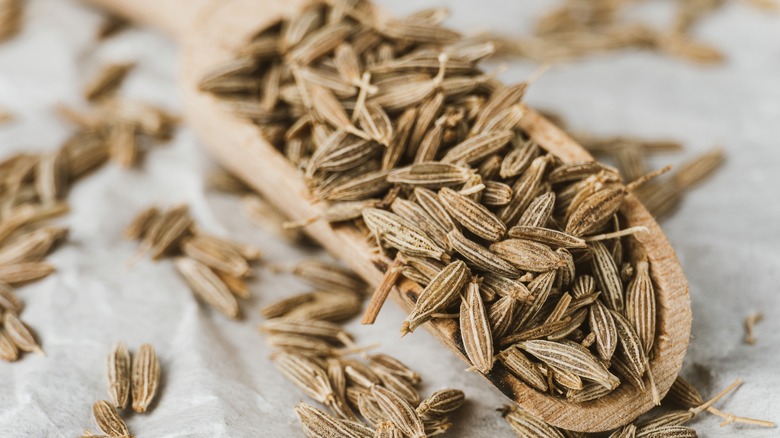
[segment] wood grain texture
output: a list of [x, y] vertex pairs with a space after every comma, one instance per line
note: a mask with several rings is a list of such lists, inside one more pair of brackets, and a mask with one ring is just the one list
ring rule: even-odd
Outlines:
[[[219, 162], [245, 180], [294, 220], [316, 216], [320, 208], [312, 202], [299, 172], [271, 145], [265, 141], [257, 127], [222, 110], [217, 99], [197, 90], [198, 79], [212, 67], [231, 58], [238, 47], [256, 33], [299, 7], [304, 1], [216, 0], [210, 5], [197, 1], [200, 14], [182, 13], [192, 21], [188, 24], [160, 4], [168, 2], [177, 3], [185, 0], [89, 0], [121, 12], [132, 11], [130, 16], [161, 27], [176, 36], [184, 45], [181, 84], [185, 101], [186, 119]], [[648, 255], [658, 302], [658, 336], [651, 365], [660, 393], [665, 394], [679, 372], [687, 348], [691, 326], [691, 315], [687, 284], [676, 255], [660, 228], [637, 199], [629, 194], [621, 210], [629, 226], [645, 225], [651, 232], [635, 235]], [[542, 394], [527, 386], [497, 364], [493, 371], [485, 377], [505, 394], [527, 410], [553, 425], [571, 430], [590, 432], [609, 430], [627, 423], [653, 406], [651, 395], [639, 393], [627, 384], [605, 397], [592, 402], [576, 404]], [[345, 262], [372, 285], [378, 285], [391, 261], [377, 258], [365, 236], [352, 226], [331, 226], [322, 221], [306, 227], [306, 231], [336, 257]], [[541, 146], [566, 162], [590, 160], [591, 156], [573, 140], [530, 108], [521, 125]], [[465, 360], [457, 325], [454, 320], [437, 320], [424, 326], [461, 358]], [[408, 313], [422, 288], [418, 285], [404, 278], [391, 296]], [[164, 24], [169, 19], [176, 24]]]

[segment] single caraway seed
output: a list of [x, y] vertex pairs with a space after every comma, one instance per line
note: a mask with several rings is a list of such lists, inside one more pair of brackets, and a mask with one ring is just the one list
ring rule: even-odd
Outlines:
[[125, 436], [130, 435], [128, 428], [124, 421], [119, 415], [114, 407], [108, 402], [104, 400], [98, 400], [93, 406], [93, 412], [96, 422], [101, 430], [110, 436]]
[[641, 342], [646, 354], [649, 355], [652, 349], [654, 343], [656, 327], [656, 307], [655, 294], [651, 279], [648, 270], [648, 261], [641, 261], [637, 264], [635, 276], [629, 284], [626, 291], [625, 313], [626, 317], [634, 328]]
[[373, 386], [370, 391], [377, 403], [390, 421], [407, 436], [411, 438], [423, 438], [426, 436], [422, 421], [412, 406], [402, 398], [393, 392], [380, 386]]
[[178, 271], [190, 286], [195, 294], [204, 301], [225, 315], [231, 318], [237, 318], [239, 313], [238, 303], [235, 297], [221, 279], [207, 266], [197, 261], [187, 257], [177, 257], [175, 261], [175, 265]]
[[487, 373], [492, 369], [494, 360], [493, 338], [486, 310], [480, 294], [478, 280], [474, 279], [467, 287], [465, 296], [461, 303], [460, 310], [460, 321], [461, 339], [467, 356], [475, 369], [482, 373]]
[[416, 409], [417, 414], [424, 419], [431, 418], [436, 418], [444, 416], [459, 409], [465, 403], [465, 395], [462, 390], [454, 389], [444, 389], [435, 392], [430, 396], [421, 402]]
[[414, 331], [417, 327], [430, 319], [434, 313], [440, 312], [456, 301], [459, 296], [461, 290], [471, 276], [470, 272], [466, 265], [463, 261], [458, 260], [448, 265], [437, 275], [431, 281], [421, 293], [416, 302], [415, 307], [404, 322], [401, 328], [401, 333], [404, 334]]
[[146, 411], [153, 401], [158, 389], [160, 378], [160, 365], [154, 349], [150, 344], [144, 344], [140, 346], [133, 360], [132, 371], [132, 407], [135, 412], [142, 413]]
[[583, 378], [596, 382], [607, 388], [613, 389], [621, 382], [613, 375], [594, 357], [585, 350], [566, 344], [542, 340], [532, 340], [519, 343], [519, 347], [546, 363], [559, 369], [573, 373]]
[[44, 352], [38, 344], [30, 330], [14, 313], [6, 311], [3, 320], [3, 327], [5, 332], [8, 337], [18, 349], [27, 352], [35, 352], [44, 356]]
[[131, 376], [131, 357], [129, 351], [124, 343], [117, 343], [114, 347], [108, 358], [107, 374], [108, 386], [108, 392], [113, 405], [118, 409], [124, 409], [127, 405], [130, 396]]
[[506, 225], [484, 206], [476, 202], [465, 196], [459, 194], [451, 189], [445, 187], [439, 190], [439, 199], [453, 218], [476, 235], [490, 241], [495, 241], [501, 238], [506, 232]]

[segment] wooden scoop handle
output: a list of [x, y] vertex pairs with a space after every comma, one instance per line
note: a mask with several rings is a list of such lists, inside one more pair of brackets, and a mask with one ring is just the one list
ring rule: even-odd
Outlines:
[[85, 0], [89, 3], [136, 22], [148, 25], [162, 31], [176, 39], [181, 41], [193, 26], [207, 10], [212, 9], [220, 3], [226, 3], [218, 0]]

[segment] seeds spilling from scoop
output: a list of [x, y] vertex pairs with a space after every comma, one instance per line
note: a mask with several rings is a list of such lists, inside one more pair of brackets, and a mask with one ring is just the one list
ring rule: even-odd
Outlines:
[[140, 240], [140, 247], [131, 263], [141, 256], [148, 253], [155, 259], [170, 255], [175, 256], [175, 267], [197, 297], [218, 311], [231, 318], [239, 318], [239, 302], [237, 298], [249, 298], [249, 291], [245, 282], [251, 274], [250, 264], [258, 260], [260, 256], [260, 251], [250, 246], [205, 233], [197, 228], [189, 213], [187, 206], [182, 205], [165, 211], [152, 207], [140, 211], [127, 227], [124, 234], [126, 238]]

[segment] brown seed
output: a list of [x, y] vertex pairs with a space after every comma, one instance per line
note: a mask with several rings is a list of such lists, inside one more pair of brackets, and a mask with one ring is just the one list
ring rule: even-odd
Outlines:
[[64, 154], [59, 151], [41, 155], [37, 166], [35, 184], [38, 195], [42, 204], [47, 205], [52, 205], [62, 198], [67, 188], [68, 177]]
[[326, 404], [334, 397], [333, 391], [327, 373], [323, 368], [313, 361], [301, 355], [284, 352], [277, 352], [272, 357], [274, 364], [281, 373], [289, 380], [308, 395], [321, 403]]
[[341, 289], [347, 291], [359, 292], [366, 289], [366, 283], [352, 271], [338, 264], [317, 259], [307, 259], [296, 264], [292, 270], [292, 274], [315, 287], [326, 289]]
[[148, 230], [149, 230], [153, 222], [158, 219], [160, 213], [157, 207], [152, 206], [143, 210], [137, 214], [131, 223], [127, 227], [124, 232], [124, 237], [129, 240], [135, 240], [143, 238]]
[[192, 220], [188, 212], [188, 208], [185, 204], [163, 213], [160, 219], [154, 222], [146, 235], [138, 254], [141, 254], [148, 250], [155, 261], [161, 258], [189, 229], [192, 224]]
[[424, 162], [395, 170], [389, 173], [387, 177], [387, 182], [418, 187], [431, 188], [438, 188], [457, 185], [465, 183], [468, 179], [471, 173], [469, 169], [452, 164], [433, 162]]
[[562, 323], [567, 321], [569, 322], [561, 326], [561, 328], [553, 332], [547, 336], [547, 339], [553, 341], [561, 341], [578, 331], [587, 318], [588, 314], [587, 309], [580, 309], [566, 316], [560, 322]]
[[594, 357], [584, 349], [575, 348], [571, 345], [542, 340], [531, 340], [517, 344], [520, 348], [544, 362], [561, 370], [573, 373], [583, 378], [596, 382], [607, 388], [614, 389], [620, 382], [618, 378], [613, 375]]
[[191, 259], [196, 260], [213, 269], [219, 271], [238, 277], [244, 277], [249, 275], [250, 271], [248, 264], [244, 258], [230, 246], [217, 244], [211, 240], [199, 239], [195, 237], [183, 240], [181, 247], [182, 252]]
[[640, 378], [644, 375], [647, 368], [647, 357], [639, 338], [628, 320], [626, 320], [619, 312], [611, 311], [618, 335], [619, 342], [623, 356], [626, 360], [626, 364], [633, 375]]
[[380, 386], [373, 386], [370, 391], [377, 403], [390, 421], [407, 436], [411, 438], [423, 438], [426, 436], [422, 422], [412, 406], [393, 392]]
[[424, 419], [430, 419], [443, 417], [459, 409], [465, 403], [465, 395], [462, 390], [454, 389], [444, 389], [435, 392], [430, 396], [421, 402], [416, 409], [417, 414]]
[[[521, 307], [521, 302], [509, 296], [503, 296], [489, 305], [488, 316], [489, 323], [491, 328], [491, 332], [494, 338], [500, 338], [513, 328], [514, 324]], [[485, 294], [480, 287], [480, 292], [484, 296]]]
[[238, 303], [222, 280], [210, 269], [205, 265], [193, 259], [186, 257], [177, 257], [174, 263], [177, 269], [182, 276], [196, 295], [208, 304], [230, 318], [237, 318], [239, 313]]
[[312, 157], [307, 168], [306, 176], [312, 178], [317, 170], [329, 171], [343, 171], [352, 169], [364, 163], [374, 156], [378, 148], [377, 143], [352, 136], [353, 137], [342, 136], [343, 131], [336, 131], [327, 144], [319, 148]]
[[414, 331], [415, 328], [431, 319], [433, 314], [440, 312], [456, 301], [459, 296], [461, 290], [468, 280], [471, 274], [465, 263], [459, 260], [453, 262], [448, 265], [437, 275], [430, 282], [420, 294], [415, 304], [415, 307], [404, 322], [401, 329], [402, 335]]
[[394, 392], [412, 405], [415, 406], [420, 403], [420, 395], [412, 383], [391, 373], [387, 372], [380, 368], [375, 368], [374, 370], [375, 374], [379, 377], [384, 387]]
[[645, 385], [642, 376], [637, 376], [632, 370], [625, 359], [621, 355], [615, 354], [612, 358], [610, 365], [612, 370], [620, 377], [622, 381], [626, 382], [635, 388], [643, 392], [645, 391]]
[[439, 224], [439, 226], [448, 232], [456, 228], [456, 226], [449, 214], [447, 210], [433, 191], [419, 187], [414, 188], [415, 201]]
[[521, 174], [530, 166], [532, 162], [539, 154], [539, 147], [533, 140], [524, 140], [521, 138], [517, 137], [512, 141], [513, 147], [504, 157], [501, 163], [500, 170], [500, 176], [505, 179], [514, 177]]
[[511, 187], [503, 183], [492, 181], [484, 181], [485, 188], [482, 194], [482, 203], [487, 206], [493, 207], [506, 205], [510, 202], [513, 194]]
[[112, 125], [109, 134], [110, 158], [116, 163], [124, 168], [132, 168], [138, 161], [140, 152], [138, 143], [137, 128], [134, 124], [127, 122], [119, 122]]
[[251, 296], [251, 292], [243, 278], [238, 277], [218, 271], [214, 272], [230, 291], [234, 295], [239, 298], [245, 299], [249, 299]]
[[396, 167], [402, 158], [405, 152], [410, 148], [409, 144], [413, 126], [415, 126], [417, 115], [418, 115], [417, 108], [412, 107], [404, 111], [397, 121], [396, 128], [396, 133], [383, 155], [381, 169], [392, 169]]
[[601, 172], [605, 172], [611, 174], [617, 174], [616, 170], [599, 162], [593, 161], [586, 161], [584, 162], [578, 162], [568, 163], [558, 167], [549, 174], [548, 179], [552, 184], [582, 180], [592, 175], [596, 175]]
[[304, 304], [310, 302], [315, 299], [315, 294], [310, 292], [293, 296], [289, 298], [283, 299], [263, 307], [260, 312], [263, 317], [270, 319], [280, 317], [286, 314]]
[[597, 241], [587, 243], [592, 256], [591, 263], [595, 276], [602, 291], [606, 306], [612, 310], [621, 311], [624, 305], [623, 284], [617, 267], [609, 251], [603, 243]]
[[373, 438], [403, 438], [404, 434], [392, 423], [388, 421], [377, 424], [377, 426]]
[[146, 412], [153, 401], [158, 389], [160, 377], [160, 366], [154, 348], [149, 344], [142, 344], [134, 357], [132, 367], [132, 407], [135, 412], [141, 413]]
[[358, 118], [360, 126], [369, 137], [381, 145], [388, 146], [394, 136], [394, 129], [389, 117], [382, 108], [375, 104], [371, 103], [366, 103]]
[[575, 324], [575, 328], [580, 326], [585, 318], [576, 321], [571, 317], [567, 317], [561, 320], [548, 322], [543, 322], [540, 324], [512, 334], [498, 340], [499, 346], [507, 346], [524, 341], [542, 339], [546, 338], [549, 340], [560, 340], [560, 338], [565, 338], [568, 332], [562, 336], [553, 336], [560, 331], [568, 328], [571, 324]]
[[107, 374], [108, 386], [108, 392], [114, 407], [118, 409], [124, 409], [127, 405], [130, 394], [131, 372], [131, 360], [129, 351], [124, 343], [117, 343], [108, 358]]
[[488, 372], [492, 369], [494, 361], [493, 346], [493, 339], [487, 313], [479, 292], [479, 284], [473, 280], [467, 287], [465, 296], [460, 307], [460, 326], [462, 343], [466, 354], [475, 369], [483, 374]]
[[[494, 154], [483, 161], [476, 172], [484, 179], [487, 180], [495, 180], [499, 179], [499, 175], [501, 162], [501, 158], [498, 154]], [[511, 186], [508, 187], [511, 193]], [[502, 203], [501, 206], [506, 205]], [[510, 199], [511, 201], [511, 194]]]
[[329, 405], [333, 412], [340, 418], [352, 421], [358, 420], [352, 409], [348, 404], [346, 398], [346, 378], [343, 367], [338, 359], [334, 358], [330, 358], [326, 360], [327, 366], [327, 373], [334, 395]]
[[353, 317], [361, 311], [362, 307], [362, 297], [353, 293], [346, 293], [342, 291], [318, 291], [313, 293], [314, 299], [297, 307], [288, 313], [287, 316], [292, 319], [305, 320], [321, 320], [335, 322], [339, 322]]
[[103, 66], [91, 80], [86, 85], [83, 92], [84, 96], [87, 100], [94, 101], [98, 99], [107, 97], [114, 93], [119, 87], [126, 76], [134, 67], [134, 63], [116, 63]]
[[507, 239], [490, 245], [490, 250], [503, 259], [508, 261], [516, 267], [523, 270], [535, 272], [544, 272], [562, 266], [562, 258], [547, 246], [540, 243], [527, 240], [517, 239]]
[[104, 400], [100, 400], [93, 405], [93, 413], [96, 421], [99, 427], [102, 431], [110, 436], [125, 436], [130, 435], [127, 426], [124, 421], [119, 415], [114, 407], [110, 405], [110, 403]]
[[379, 170], [364, 173], [362, 175], [351, 178], [339, 185], [327, 191], [322, 197], [329, 201], [351, 201], [364, 200], [376, 195], [386, 190], [390, 186], [388, 170]]
[[[359, 393], [357, 403], [358, 408], [361, 415], [370, 424], [379, 425], [385, 422], [389, 422], [388, 418], [376, 402], [373, 396], [368, 392], [364, 393]], [[353, 390], [354, 387], [348, 388]]]
[[689, 410], [672, 410], [642, 421], [638, 423], [638, 430], [646, 433], [647, 432], [654, 429], [663, 429], [670, 426], [680, 426], [692, 419], [697, 414]]
[[455, 164], [459, 163], [472, 164], [501, 150], [510, 140], [515, 134], [511, 131], [488, 131], [474, 136], [453, 147], [442, 157], [441, 161], [445, 163], [451, 163]]
[[281, 38], [279, 45], [279, 50], [284, 53], [299, 43], [309, 34], [322, 26], [322, 12], [317, 5], [312, 5], [302, 10], [300, 13], [294, 16], [288, 21], [283, 22], [280, 34]]
[[45, 355], [43, 351], [36, 341], [35, 338], [27, 326], [13, 313], [6, 311], [4, 315], [3, 322], [4, 331], [8, 338], [21, 350], [27, 352], [35, 352], [42, 355]]
[[571, 372], [562, 370], [549, 365], [548, 374], [552, 376], [552, 380], [559, 386], [568, 391], [578, 391], [583, 389], [583, 381], [579, 376]]
[[520, 239], [530, 240], [554, 247], [573, 248], [582, 248], [586, 247], [585, 240], [565, 233], [560, 231], [540, 227], [524, 226], [514, 226], [509, 231], [509, 237]]
[[646, 354], [650, 355], [655, 339], [656, 309], [655, 296], [653, 286], [649, 274], [647, 261], [640, 261], [637, 265], [637, 272], [634, 278], [629, 284], [626, 291], [626, 303], [625, 313], [628, 320], [636, 331], [637, 336], [638, 336]]
[[487, 208], [465, 196], [459, 194], [453, 190], [445, 187], [440, 190], [438, 195], [439, 199], [451, 216], [471, 232], [478, 236], [490, 241], [495, 241], [501, 238], [506, 232], [506, 226], [492, 213]]
[[357, 423], [347, 421], [339, 420], [305, 403], [301, 402], [296, 406], [295, 411], [298, 417], [304, 432], [308, 438], [346, 438], [350, 437], [367, 438], [373, 437], [373, 433], [369, 428]]
[[350, 382], [354, 384], [370, 390], [371, 387], [375, 385], [381, 385], [382, 381], [373, 370], [373, 369], [362, 362], [354, 359], [346, 358], [341, 357], [340, 361], [345, 365], [345, 370]]
[[460, 254], [474, 266], [483, 270], [512, 278], [516, 278], [520, 276], [521, 272], [508, 262], [498, 257], [492, 252], [480, 245], [466, 238], [458, 230], [452, 230], [448, 235], [448, 239], [454, 250]]
[[599, 355], [604, 361], [609, 362], [614, 352], [618, 342], [618, 335], [614, 320], [610, 312], [600, 301], [597, 301], [591, 305], [589, 313], [590, 317], [589, 321], [590, 327], [596, 338], [596, 345]]
[[415, 18], [408, 17], [404, 19], [391, 19], [381, 24], [378, 29], [382, 34], [395, 39], [429, 43], [437, 43], [439, 44], [452, 42], [458, 39], [460, 35], [453, 31], [441, 27], [435, 24], [425, 22]]
[[575, 280], [572, 288], [572, 292], [575, 298], [577, 298], [594, 293], [596, 285], [595, 279], [589, 275], [579, 275]]
[[547, 192], [534, 199], [524, 212], [518, 221], [518, 226], [541, 227], [545, 225], [553, 212], [556, 196], [554, 192]]
[[416, 256], [430, 257], [439, 260], [447, 258], [445, 250], [441, 248], [426, 235], [413, 223], [392, 213], [380, 209], [368, 208], [363, 211], [363, 219], [378, 241], [383, 242], [405, 254]]
[[431, 217], [419, 204], [402, 198], [396, 198], [392, 203], [390, 207], [392, 212], [414, 223], [435, 242], [440, 246], [445, 248], [449, 248], [449, 242], [446, 235], [448, 231], [439, 226], [438, 222]]
[[12, 285], [18, 285], [34, 281], [45, 277], [54, 272], [55, 268], [51, 265], [45, 262], [25, 262], [8, 265], [0, 266], [0, 281]]
[[347, 333], [338, 325], [327, 321], [315, 321], [292, 320], [285, 318], [274, 318], [266, 321], [259, 327], [262, 332], [273, 334], [285, 334], [320, 338], [333, 343], [339, 343], [347, 345], [351, 344], [351, 339]]
[[488, 272], [483, 275], [483, 281], [480, 287], [481, 292], [485, 292], [502, 297], [507, 297], [522, 303], [527, 304], [533, 301], [531, 293], [525, 284], [517, 280]]
[[669, 426], [660, 428], [645, 430], [637, 430], [636, 438], [697, 438], [698, 435], [695, 429], [683, 426]]
[[626, 188], [619, 184], [618, 186], [608, 187], [596, 192], [587, 198], [573, 210], [569, 217], [565, 231], [570, 234], [576, 236], [583, 236], [595, 233], [610, 220], [617, 211], [622, 203], [626, 193]]
[[724, 154], [723, 150], [719, 148], [715, 148], [703, 154], [680, 166], [672, 176], [673, 182], [682, 189], [687, 189], [699, 182], [711, 174], [715, 170], [723, 164], [724, 160]]
[[13, 235], [15, 231], [23, 227], [30, 225], [62, 215], [69, 211], [68, 205], [64, 203], [56, 203], [48, 205], [25, 205], [15, 209], [12, 214], [0, 221], [0, 244]]
[[563, 319], [567, 312], [567, 309], [572, 300], [572, 296], [568, 293], [564, 293], [560, 298], [556, 305], [545, 320], [544, 322], [547, 323], [559, 321]]
[[616, 430], [611, 434], [610, 434], [609, 438], [636, 438], [636, 425], [630, 424]]
[[502, 408], [502, 416], [507, 422], [518, 437], [539, 438], [565, 438], [563, 434], [556, 428], [548, 424], [519, 407], [506, 405]]
[[488, 121], [507, 108], [520, 102], [529, 84], [524, 82], [503, 87], [493, 93], [482, 112], [480, 113], [471, 130], [472, 133], [477, 133], [482, 131]]
[[611, 390], [599, 384], [592, 383], [584, 385], [582, 389], [578, 390], [568, 390], [566, 393], [567, 400], [576, 403], [582, 403], [598, 399], [605, 396], [611, 392]]
[[306, 65], [328, 52], [332, 50], [343, 42], [348, 35], [353, 31], [353, 27], [345, 23], [334, 23], [320, 28], [311, 32], [298, 43], [295, 48], [289, 52], [290, 59], [302, 65]]
[[372, 368], [380, 368], [387, 372], [407, 380], [413, 384], [419, 384], [421, 380], [420, 375], [398, 360], [385, 354], [378, 353], [365, 356]]
[[532, 387], [542, 392], [546, 392], [548, 388], [548, 384], [538, 367], [531, 362], [520, 349], [513, 345], [499, 353], [498, 358], [501, 363], [513, 374]]
[[527, 324], [535, 318], [548, 298], [556, 277], [556, 271], [548, 271], [534, 278], [528, 286], [529, 291], [533, 299], [532, 303], [521, 311], [522, 316], [517, 322], [516, 326], [519, 330], [526, 328]]
[[10, 286], [4, 282], [0, 281], [0, 312], [5, 311], [11, 312], [17, 315], [22, 311], [23, 305]]
[[4, 329], [0, 328], [0, 359], [10, 362], [15, 361], [19, 355], [19, 351], [16, 345], [8, 335]]
[[514, 194], [512, 200], [498, 211], [497, 215], [503, 222], [509, 226], [514, 225], [516, 221], [521, 215], [534, 198], [543, 176], [547, 168], [549, 161], [548, 157], [538, 157], [532, 161], [530, 166], [518, 179], [514, 184], [512, 188]]
[[409, 136], [408, 145], [408, 155], [418, 150], [427, 132], [429, 132], [435, 120], [440, 116], [441, 110], [445, 97], [443, 93], [436, 93], [425, 101], [419, 108], [416, 114], [417, 115], [414, 127]]
[[694, 408], [703, 405], [705, 401], [697, 389], [685, 379], [680, 376], [678, 376], [673, 383], [668, 392], [665, 400], [669, 400], [678, 405], [685, 408]]

